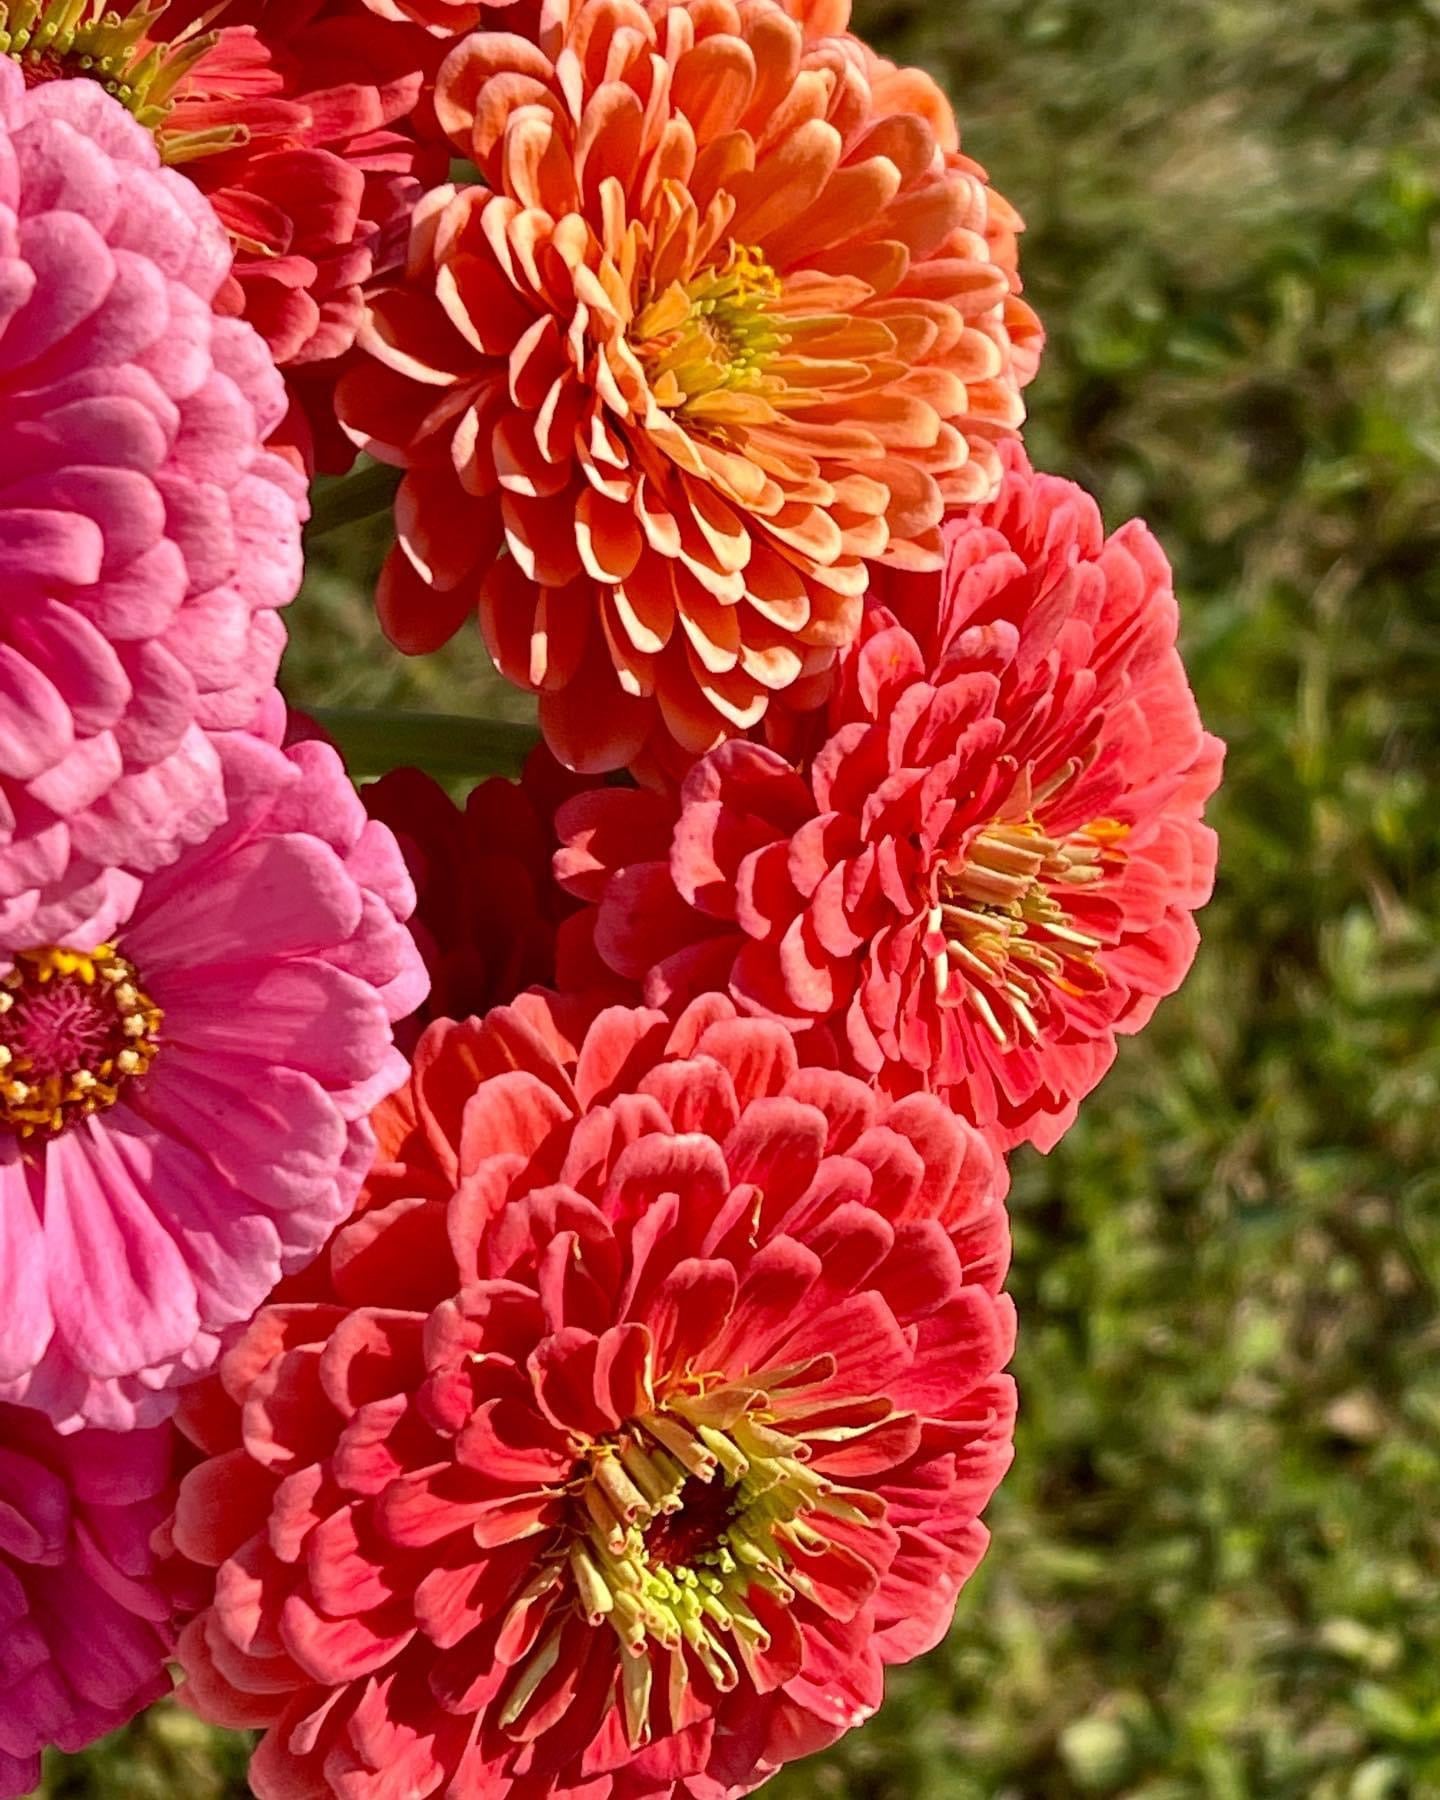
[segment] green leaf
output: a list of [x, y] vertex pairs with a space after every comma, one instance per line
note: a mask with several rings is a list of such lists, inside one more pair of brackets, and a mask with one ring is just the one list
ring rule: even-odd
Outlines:
[[400, 766], [416, 766], [441, 779], [495, 775], [517, 777], [529, 752], [539, 741], [539, 731], [530, 725], [452, 715], [392, 712], [337, 707], [312, 709], [312, 716], [337, 742], [354, 777], [374, 777]]
[[403, 471], [386, 465], [366, 462], [344, 478], [318, 481], [312, 491], [312, 510], [306, 533], [308, 541], [391, 511]]

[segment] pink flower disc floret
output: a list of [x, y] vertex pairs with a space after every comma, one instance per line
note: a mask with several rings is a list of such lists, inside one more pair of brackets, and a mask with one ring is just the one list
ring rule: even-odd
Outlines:
[[153, 139], [96, 82], [57, 82], [27, 90], [20, 68], [0, 56], [0, 942], [12, 947], [57, 938], [106, 904], [107, 870], [158, 868], [224, 817], [220, 767], [206, 732], [247, 726], [274, 676], [285, 634], [277, 613], [299, 586], [303, 484], [263, 443], [286, 409], [283, 388], [255, 332], [211, 309], [231, 264], [227, 242], [204, 200], [179, 174], [161, 168]]

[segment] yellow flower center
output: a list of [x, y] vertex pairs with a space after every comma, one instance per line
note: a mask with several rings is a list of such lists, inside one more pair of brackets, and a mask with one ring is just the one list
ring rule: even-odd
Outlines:
[[0, 979], [0, 1125], [24, 1139], [37, 1134], [56, 1135], [80, 1119], [114, 1105], [128, 1082], [146, 1075], [158, 1054], [162, 1013], [139, 985], [136, 969], [106, 943], [86, 952], [51, 946], [17, 952], [12, 969]]
[[1074, 996], [1103, 986], [1107, 978], [1098, 957], [1102, 941], [1075, 928], [1065, 902], [1065, 891], [1092, 888], [1125, 862], [1122, 844], [1129, 828], [1113, 820], [1100, 818], [1062, 841], [1048, 836], [1034, 820], [993, 825], [977, 836], [960, 866], [941, 872], [929, 925], [946, 939], [933, 964], [938, 993], [970, 1008], [1002, 1050], [1040, 1039], [1048, 985]]
[[781, 291], [781, 282], [757, 248], [732, 244], [723, 262], [683, 283], [676, 280], [639, 312], [633, 324], [633, 341], [643, 362], [656, 403], [670, 411], [703, 409], [705, 399], [722, 391], [765, 393], [770, 386], [765, 373], [768, 361], [789, 342], [789, 333], [770, 312]]
[[863, 1523], [864, 1516], [807, 1466], [808, 1447], [777, 1430], [761, 1393], [734, 1387], [706, 1393], [697, 1381], [695, 1391], [668, 1399], [664, 1408], [632, 1423], [613, 1438], [581, 1447], [566, 1538], [539, 1581], [567, 1599], [517, 1680], [500, 1717], [503, 1727], [517, 1724], [558, 1655], [566, 1617], [572, 1606], [592, 1626], [608, 1625], [619, 1640], [622, 1701], [628, 1741], [636, 1749], [650, 1741], [651, 1646], [677, 1654], [688, 1648], [722, 1693], [737, 1686], [741, 1668], [772, 1641], [746, 1598], [757, 1586], [787, 1605], [813, 1588], [795, 1564], [795, 1546], [816, 1549], [826, 1540], [804, 1517], [816, 1511]]
[[59, 79], [87, 78], [99, 83], [154, 135], [166, 163], [183, 162], [228, 148], [241, 135], [239, 126], [215, 126], [193, 131], [166, 130], [183, 83], [217, 42], [219, 33], [192, 26], [167, 42], [156, 41], [151, 34], [166, 12], [168, 0], [132, 0], [128, 10], [89, 0], [0, 0], [0, 52], [19, 64], [28, 87]]

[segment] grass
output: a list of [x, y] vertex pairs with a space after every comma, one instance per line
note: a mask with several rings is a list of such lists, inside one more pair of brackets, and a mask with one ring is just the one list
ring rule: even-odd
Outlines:
[[[1023, 1412], [1015, 1470], [991, 1512], [996, 1543], [940, 1652], [894, 1679], [886, 1712], [830, 1755], [776, 1780], [774, 1800], [1182, 1800], [1383, 1800], [1440, 1795], [1440, 1319], [1440, 740], [1440, 5], [1422, 0], [1171, 0], [1164, 7], [1077, 0], [871, 0], [856, 21], [890, 55], [931, 65], [955, 95], [967, 145], [1030, 218], [1024, 268], [1052, 341], [1032, 397], [1034, 458], [1096, 490], [1112, 523], [1143, 512], [1169, 546], [1187, 609], [1187, 650], [1206, 720], [1230, 742], [1220, 886], [1193, 981], [1122, 1058], [1062, 1147], [1014, 1163]], [[343, 707], [395, 705], [496, 716], [496, 692], [471, 641], [418, 665], [385, 653], [346, 573], [321, 565], [297, 614], [289, 680], [297, 701]], [[108, 1800], [212, 1800], [244, 1794], [241, 1747], [163, 1710], [87, 1757], [53, 1766], [46, 1793]], [[347, 565], [373, 549], [361, 533], [346, 542]]]

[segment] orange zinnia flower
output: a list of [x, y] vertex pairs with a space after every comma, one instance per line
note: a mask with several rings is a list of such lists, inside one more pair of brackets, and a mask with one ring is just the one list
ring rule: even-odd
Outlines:
[[1000, 479], [997, 444], [1022, 422], [1019, 387], [1033, 372], [1040, 332], [1014, 277], [1015, 215], [962, 154], [948, 106], [929, 77], [882, 62], [846, 31], [841, 0], [573, 0], [541, 11], [533, 36], [477, 33], [454, 48], [440, 72], [436, 107], [453, 143], [475, 162], [480, 184], [436, 190], [418, 211], [406, 278], [375, 297], [362, 343], [370, 354], [341, 387], [341, 417], [359, 444], [407, 470], [397, 509], [400, 540], [381, 581], [380, 612], [394, 642], [417, 653], [443, 643], [476, 605], [493, 659], [510, 679], [537, 692], [548, 741], [570, 766], [597, 770], [633, 762], [658, 724], [691, 756], [756, 725], [776, 692], [803, 706], [823, 700], [834, 656], [857, 632], [869, 560], [908, 570], [939, 568], [944, 508], [987, 499]]

